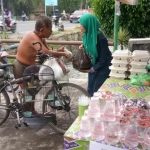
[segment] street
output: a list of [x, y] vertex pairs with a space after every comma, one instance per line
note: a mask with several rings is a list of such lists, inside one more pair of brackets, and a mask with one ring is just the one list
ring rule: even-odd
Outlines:
[[[24, 21], [26, 22], [21, 21], [17, 21], [17, 30], [15, 34], [23, 34], [27, 32], [28, 31], [29, 31], [33, 30], [35, 25], [35, 21]], [[79, 26], [79, 23], [70, 23], [69, 19], [68, 21], [63, 21], [64, 28], [67, 29], [72, 29], [76, 27], [77, 26]], [[57, 25], [55, 28], [55, 31], [57, 31]]]

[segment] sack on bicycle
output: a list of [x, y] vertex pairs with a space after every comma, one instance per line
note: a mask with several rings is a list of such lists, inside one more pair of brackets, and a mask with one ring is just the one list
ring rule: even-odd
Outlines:
[[60, 81], [64, 79], [64, 78], [70, 70], [69, 70], [65, 64], [64, 64], [62, 60], [54, 57], [50, 57], [49, 59], [44, 62], [44, 65], [46, 65], [52, 68], [54, 73], [54, 77], [56, 81], [57, 80]]

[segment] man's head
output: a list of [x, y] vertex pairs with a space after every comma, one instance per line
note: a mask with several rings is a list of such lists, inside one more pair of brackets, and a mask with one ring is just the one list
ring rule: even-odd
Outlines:
[[39, 36], [43, 38], [47, 38], [51, 35], [52, 31], [52, 22], [50, 18], [45, 16], [39, 16], [35, 24], [35, 30], [38, 34]]

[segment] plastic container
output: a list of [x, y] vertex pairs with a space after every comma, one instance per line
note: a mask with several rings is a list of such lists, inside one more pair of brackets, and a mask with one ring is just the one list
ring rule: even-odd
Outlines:
[[125, 72], [126, 70], [127, 72], [127, 68], [125, 67], [117, 67], [111, 66], [110, 65], [109, 70], [110, 68], [113, 73], [117, 73], [124, 74]]
[[130, 63], [132, 68], [139, 69], [146, 69], [146, 68], [148, 64], [147, 62], [141, 62], [133, 61]]
[[28, 118], [29, 117], [33, 116], [32, 115], [32, 112], [31, 111], [27, 111], [23, 113], [23, 116]]
[[113, 59], [111, 62], [114, 67], [124, 67], [124, 68], [128, 66], [126, 65], [130, 62], [126, 60], [117, 60]]
[[87, 138], [91, 136], [91, 132], [90, 127], [91, 129], [90, 125], [90, 121], [88, 117], [86, 116], [82, 116], [81, 118], [80, 129], [78, 134], [79, 138]]
[[109, 75], [111, 77], [119, 78], [123, 78], [124, 79], [126, 77], [125, 74], [117, 73], [115, 73], [111, 71]]
[[144, 55], [148, 55], [150, 53], [148, 51], [142, 50], [135, 50], [132, 52], [132, 56], [136, 56], [141, 55], [139, 56]]
[[134, 61], [143, 62], [148, 62], [150, 58], [150, 55], [144, 55], [143, 54], [136, 56], [132, 56], [132, 58]]
[[84, 96], [81, 96], [78, 100], [78, 106], [79, 118], [81, 118], [84, 114], [84, 112], [87, 108], [88, 110], [89, 102], [89, 98]]
[[88, 117], [91, 118], [99, 118], [100, 116], [100, 105], [99, 98], [97, 97], [91, 97], [91, 99], [88, 109]]
[[114, 59], [119, 60], [129, 60], [127, 59], [131, 58], [131, 52], [127, 50], [116, 50], [112, 55]]
[[137, 69], [131, 68], [130, 71], [131, 75], [139, 75], [141, 73], [147, 73], [147, 70], [145, 69]]
[[104, 110], [103, 116], [103, 120], [110, 122], [114, 122], [116, 120], [115, 107], [115, 101], [110, 99], [111, 100], [107, 100], [106, 103]]
[[97, 141], [99, 141], [104, 140], [105, 136], [104, 128], [104, 124], [102, 120], [100, 119], [95, 119], [93, 126], [93, 128], [91, 132], [91, 136], [92, 140]]

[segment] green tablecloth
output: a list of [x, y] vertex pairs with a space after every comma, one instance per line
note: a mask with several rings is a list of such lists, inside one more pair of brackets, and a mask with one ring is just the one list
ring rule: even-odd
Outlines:
[[139, 86], [130, 84], [130, 80], [125, 80], [114, 78], [110, 78], [108, 79], [107, 79], [100, 89], [103, 89], [114, 92], [120, 92], [125, 96], [128, 98], [139, 99], [144, 99], [148, 101], [150, 100], [150, 87], [146, 86], [148, 87], [144, 86]]

